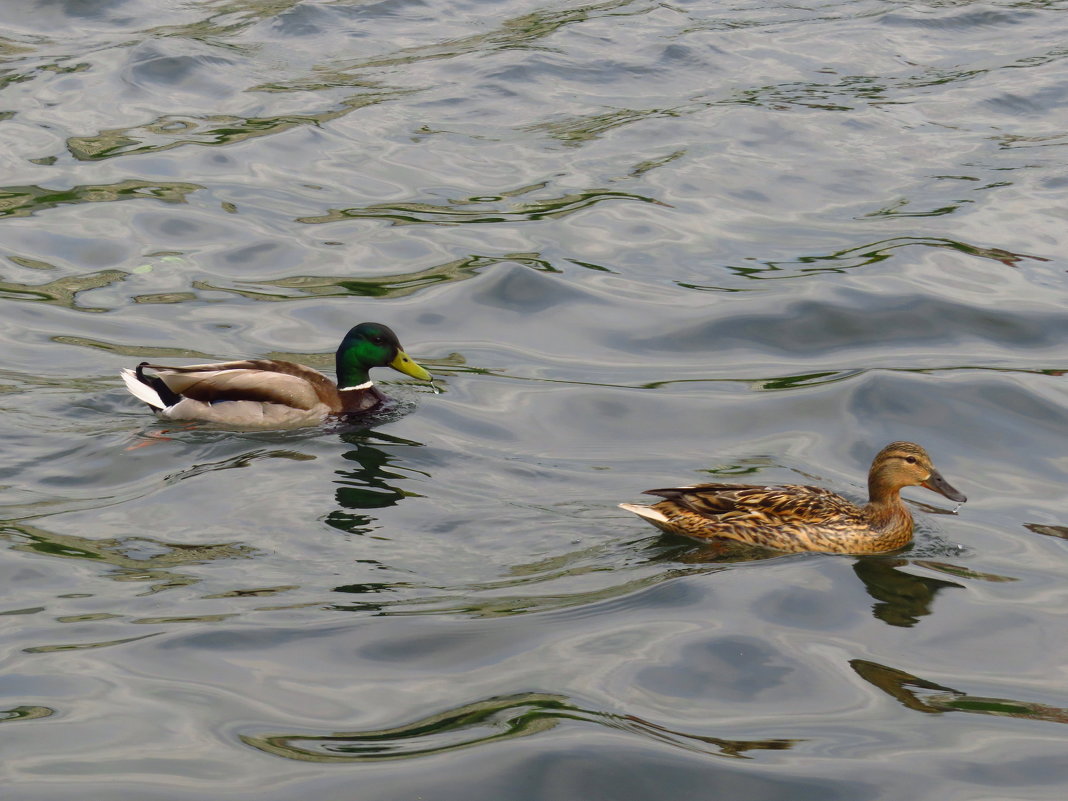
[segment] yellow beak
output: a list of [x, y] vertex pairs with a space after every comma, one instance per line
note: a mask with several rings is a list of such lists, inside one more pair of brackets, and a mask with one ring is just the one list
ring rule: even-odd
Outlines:
[[398, 350], [396, 357], [390, 362], [389, 366], [396, 370], [419, 380], [432, 381], [432, 375], [420, 365], [414, 361], [402, 350]]

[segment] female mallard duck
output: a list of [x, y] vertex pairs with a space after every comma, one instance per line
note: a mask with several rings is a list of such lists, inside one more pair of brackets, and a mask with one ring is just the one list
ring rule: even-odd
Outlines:
[[878, 553], [904, 547], [912, 538], [913, 520], [898, 494], [904, 486], [923, 486], [961, 504], [967, 500], [938, 473], [924, 449], [910, 442], [894, 442], [878, 453], [873, 461], [868, 476], [869, 502], [861, 507], [830, 491], [819, 487], [798, 485], [766, 486], [735, 484], [709, 484], [645, 491], [668, 499], [652, 505], [620, 504], [622, 508], [635, 513], [665, 532], [701, 539], [723, 538], [788, 552]]
[[[121, 375], [129, 391], [152, 408], [162, 419], [197, 421], [241, 428], [286, 428], [318, 424], [329, 416], [368, 412], [387, 398], [375, 387], [367, 374], [372, 367], [388, 366], [417, 379], [429, 381], [432, 376], [404, 352], [394, 332], [385, 325], [374, 323], [361, 323], [348, 331], [336, 353], [337, 384], [312, 368], [288, 361], [260, 359], [175, 367], [142, 363], [134, 370], [124, 369]], [[157, 371], [155, 376], [145, 374], [145, 368]]]

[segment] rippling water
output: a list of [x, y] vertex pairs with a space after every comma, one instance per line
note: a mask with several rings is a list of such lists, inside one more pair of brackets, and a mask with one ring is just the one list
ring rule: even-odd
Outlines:
[[[320, 0], [41, 0], [0, 6], [0, 144], [7, 184], [0, 189], [0, 622], [0, 732], [6, 735], [3, 783], [13, 799], [40, 799], [636, 799], [1060, 799], [1064, 795], [1068, 579], [1065, 203], [1067, 8], [1063, 2], [761, 2]], [[805, 480], [859, 496], [871, 455], [890, 439], [919, 440], [969, 501], [956, 517], [942, 498], [912, 489], [918, 534], [910, 550], [882, 557], [725, 555], [657, 532], [614, 506], [649, 487], [727, 476], [761, 482]], [[444, 392], [382, 374], [401, 409], [369, 430], [248, 433], [165, 429], [122, 389], [117, 371], [140, 361], [282, 356], [328, 369], [342, 332], [363, 319], [389, 323]]]

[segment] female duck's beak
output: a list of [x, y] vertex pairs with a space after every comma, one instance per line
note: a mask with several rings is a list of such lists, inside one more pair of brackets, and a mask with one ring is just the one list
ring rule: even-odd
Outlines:
[[960, 503], [966, 502], [967, 498], [948, 483], [937, 470], [932, 470], [927, 480], [920, 485], [938, 493], [953, 501]]
[[398, 349], [397, 354], [394, 359], [390, 362], [389, 366], [396, 370], [419, 380], [432, 381], [432, 375], [421, 366], [410, 358], [402, 349]]

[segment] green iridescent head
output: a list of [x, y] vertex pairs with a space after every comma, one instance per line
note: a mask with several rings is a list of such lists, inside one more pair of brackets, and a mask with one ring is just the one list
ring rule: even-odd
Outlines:
[[350, 329], [336, 352], [336, 368], [339, 387], [343, 389], [358, 386], [369, 381], [369, 370], [374, 367], [388, 366], [414, 378], [429, 381], [433, 377], [405, 353], [395, 333], [384, 324], [365, 322]]

